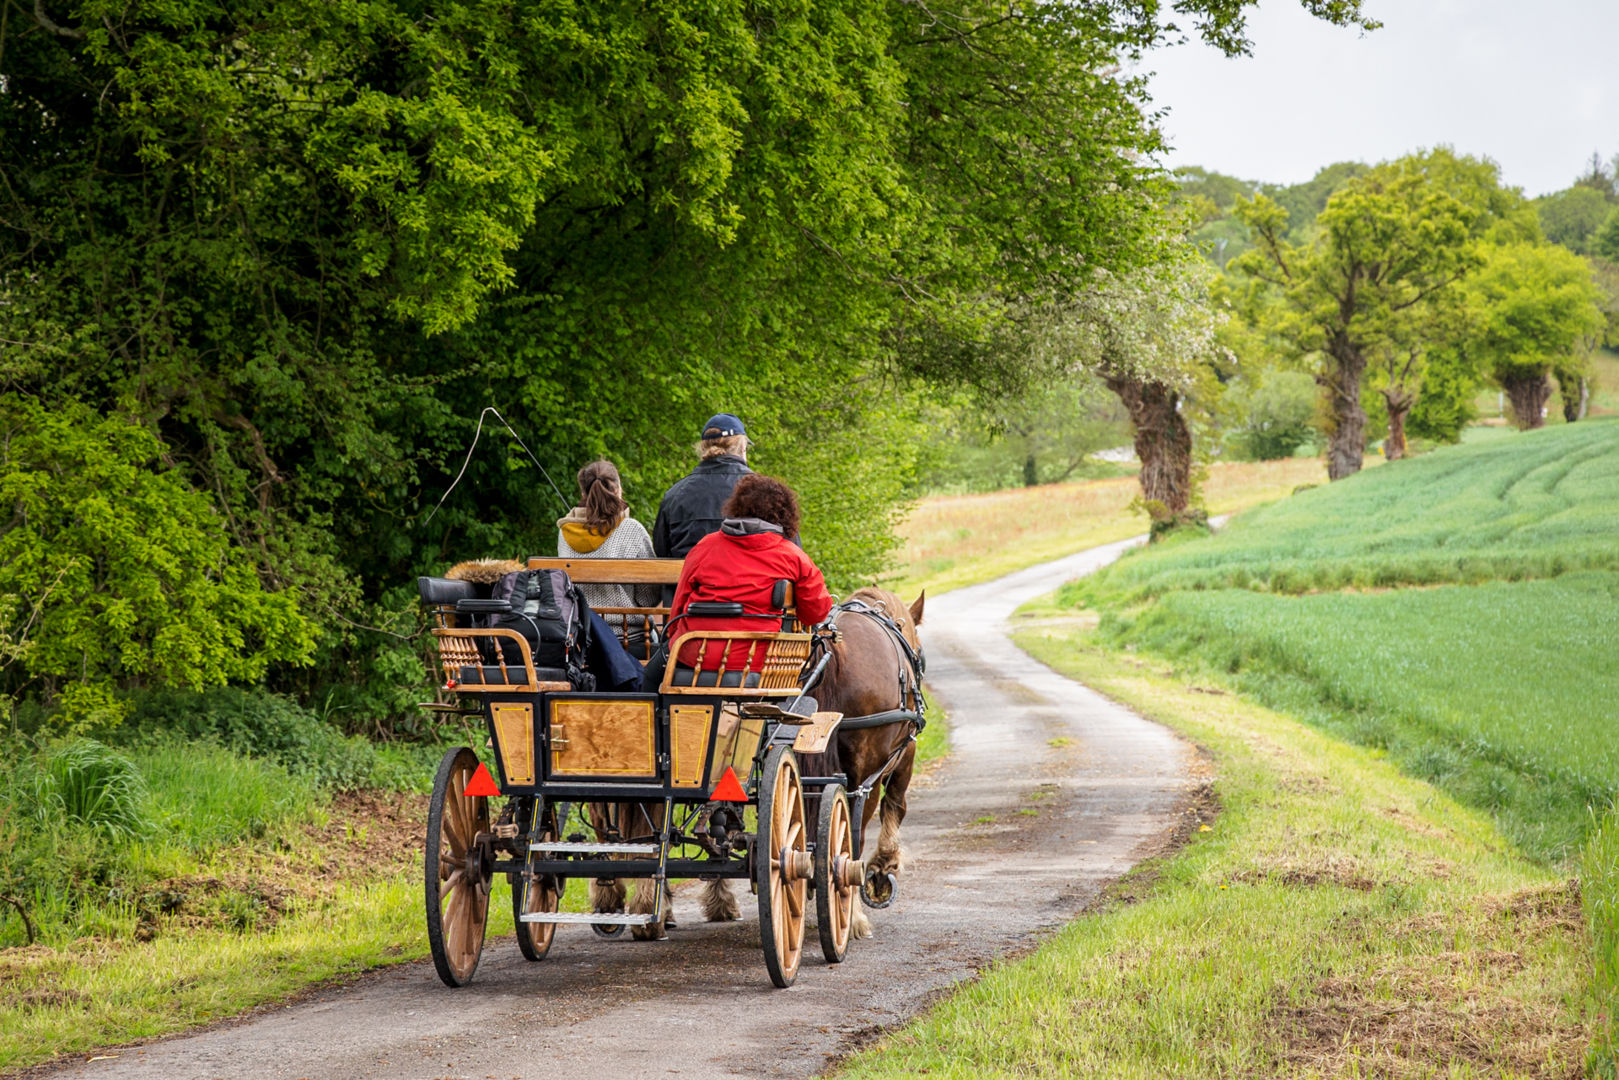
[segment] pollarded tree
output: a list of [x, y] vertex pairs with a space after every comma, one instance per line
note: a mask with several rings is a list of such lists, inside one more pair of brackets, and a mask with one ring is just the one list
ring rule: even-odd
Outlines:
[[[1282, 296], [1283, 333], [1299, 357], [1319, 356], [1315, 376], [1326, 395], [1329, 417], [1328, 473], [1336, 481], [1361, 469], [1367, 420], [1361, 396], [1369, 364], [1380, 357], [1395, 358], [1426, 346], [1423, 328], [1434, 321], [1436, 308], [1480, 260], [1477, 240], [1487, 227], [1533, 228], [1517, 220], [1519, 196], [1499, 189], [1496, 166], [1441, 149], [1379, 165], [1334, 194], [1318, 218], [1318, 237], [1308, 246], [1286, 242], [1287, 213], [1264, 195], [1238, 204], [1237, 213], [1252, 229], [1257, 246], [1234, 262], [1239, 271], [1273, 285]], [[1400, 401], [1407, 410], [1421, 387], [1411, 383], [1416, 370], [1390, 360]]]
[[1579, 256], [1553, 244], [1518, 243], [1491, 248], [1486, 263], [1467, 287], [1470, 301], [1474, 308], [1476, 349], [1493, 379], [1503, 388], [1512, 404], [1515, 422], [1522, 429], [1541, 428], [1550, 391], [1550, 371], [1571, 357], [1582, 335], [1599, 331], [1603, 324], [1601, 294], [1594, 281], [1589, 264]]
[[1159, 503], [1172, 518], [1182, 518], [1193, 506], [1193, 434], [1185, 409], [1196, 387], [1214, 383], [1209, 363], [1225, 354], [1215, 337], [1219, 317], [1208, 301], [1208, 282], [1211, 272], [1201, 258], [1186, 250], [1172, 260], [1124, 278], [1100, 273], [1058, 313], [1039, 347], [1100, 378], [1123, 401], [1132, 423], [1135, 449], [1141, 465], [1139, 479], [1144, 499]]

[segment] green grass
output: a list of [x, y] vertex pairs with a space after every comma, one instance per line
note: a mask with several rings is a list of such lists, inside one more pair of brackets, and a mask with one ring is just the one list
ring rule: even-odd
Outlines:
[[921, 1018], [843, 1064], [840, 1077], [1161, 1077], [1371, 1075], [1464, 1077], [1567, 1076], [1579, 1068], [1597, 1021], [1587, 990], [1588, 958], [1574, 890], [1562, 875], [1512, 854], [1487, 816], [1450, 801], [1370, 749], [1354, 747], [1234, 695], [1199, 693], [1154, 665], [1092, 648], [1081, 629], [1022, 634], [1018, 641], [1048, 663], [1184, 733], [1208, 749], [1217, 764], [1218, 817], [1204, 809], [1187, 850], [1128, 876], [1104, 908], [1069, 925], [1027, 959], [997, 965]]
[[1089, 604], [1101, 618], [1096, 640], [1110, 648], [1167, 659], [1190, 676], [1214, 680], [1379, 754], [1470, 807], [1491, 815], [1512, 848], [1548, 866], [1584, 872], [1583, 904], [1596, 951], [1590, 970], [1593, 1001], [1606, 1002], [1590, 1069], [1611, 1076], [1613, 1002], [1619, 1001], [1619, 968], [1611, 954], [1619, 932], [1618, 825], [1592, 833], [1592, 823], [1619, 789], [1619, 422], [1606, 419], [1478, 440], [1351, 478], [1245, 514], [1213, 538], [1185, 537], [1129, 557], [1091, 579], [1064, 587], [1052, 608]]
[[1593, 830], [1581, 862], [1585, 904], [1593, 951], [1593, 980], [1598, 1001], [1598, 1028], [1591, 1055], [1592, 1073], [1609, 1078], [1619, 1074], [1619, 805], [1613, 805]]
[[1210, 540], [1188, 540], [1145, 555], [1132, 556], [1075, 587], [1075, 595], [1103, 603], [1128, 603], [1174, 591], [1235, 588], [1288, 592], [1551, 577], [1577, 569], [1619, 569], [1619, 420], [1595, 420], [1448, 448], [1351, 477], [1245, 513]]
[[1413, 774], [1433, 781], [1467, 802], [1497, 814], [1512, 842], [1542, 858], [1563, 859], [1583, 843], [1589, 804], [1605, 805], [1619, 787], [1619, 572], [1581, 572], [1549, 580], [1393, 591], [1282, 596], [1238, 590], [1169, 593], [1137, 615], [1114, 615], [1103, 624], [1109, 638], [1231, 676], [1234, 685], [1271, 704], [1287, 707], [1344, 738], [1386, 749]]

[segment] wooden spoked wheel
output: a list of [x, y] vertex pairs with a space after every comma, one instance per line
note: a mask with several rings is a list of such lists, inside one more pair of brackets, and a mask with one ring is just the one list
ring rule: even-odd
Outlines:
[[758, 829], [754, 859], [762, 947], [771, 981], [779, 988], [789, 987], [794, 981], [802, 955], [808, 885], [813, 869], [809, 853], [802, 788], [795, 756], [790, 746], [780, 746], [768, 754], [761, 775], [758, 806]]
[[491, 874], [486, 868], [482, 851], [473, 843], [478, 834], [489, 831], [488, 798], [462, 794], [479, 763], [474, 751], [464, 747], [447, 751], [436, 774], [427, 825], [425, 861], [425, 908], [430, 949], [436, 971], [446, 985], [459, 988], [470, 981], [477, 967], [486, 931]]
[[[517, 941], [522, 954], [529, 962], [545, 959], [553, 940], [556, 928], [556, 923], [525, 923], [520, 916], [531, 913], [553, 913], [558, 910], [566, 882], [554, 875], [544, 875], [533, 881], [523, 874], [516, 874], [511, 877], [513, 910]], [[541, 816], [538, 799], [527, 800], [518, 817], [525, 845], [531, 840], [550, 841], [557, 838], [555, 811], [548, 807]], [[526, 868], [544, 855], [526, 850], [524, 860]]]
[[857, 882], [862, 872], [854, 860], [849, 802], [841, 785], [830, 784], [821, 792], [814, 862], [818, 930], [823, 953], [828, 963], [840, 963], [847, 953], [858, 886], [845, 883], [852, 878]]

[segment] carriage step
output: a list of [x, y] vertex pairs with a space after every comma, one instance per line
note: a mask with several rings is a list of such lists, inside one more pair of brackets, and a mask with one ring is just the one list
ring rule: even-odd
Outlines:
[[655, 917], [651, 914], [621, 914], [554, 912], [536, 912], [523, 914], [520, 921], [526, 923], [622, 925], [629, 926], [649, 925]]
[[609, 853], [657, 855], [661, 847], [656, 843], [634, 843], [536, 842], [529, 845], [530, 851], [549, 853]]

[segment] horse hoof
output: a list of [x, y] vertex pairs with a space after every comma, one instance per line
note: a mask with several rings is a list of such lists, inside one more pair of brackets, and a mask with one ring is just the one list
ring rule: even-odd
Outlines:
[[892, 904], [897, 884], [894, 874], [881, 874], [871, 873], [866, 876], [860, 888], [861, 899], [865, 906], [877, 910], [885, 909]]

